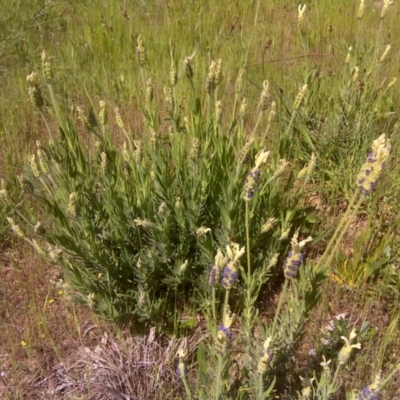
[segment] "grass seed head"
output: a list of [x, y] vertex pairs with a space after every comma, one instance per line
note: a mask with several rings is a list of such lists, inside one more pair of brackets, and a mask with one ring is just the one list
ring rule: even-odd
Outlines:
[[306, 83], [300, 90], [297, 95], [294, 102], [293, 107], [296, 111], [299, 108], [307, 91], [308, 87], [308, 86]]
[[33, 105], [40, 109], [43, 106], [44, 102], [41, 91], [39, 85], [39, 77], [37, 73], [32, 72], [31, 74], [26, 77], [26, 81], [28, 86], [28, 93], [29, 99], [32, 104]]
[[276, 102], [272, 100], [270, 112], [268, 116], [268, 123], [270, 124], [274, 122], [276, 115]]
[[146, 50], [146, 49], [143, 44], [143, 40], [141, 35], [138, 35], [137, 40], [136, 54], [136, 58], [141, 68], [145, 67], [147, 63]]
[[195, 162], [199, 159], [200, 151], [200, 142], [199, 138], [196, 137], [192, 139], [192, 143], [190, 151], [190, 159]]
[[357, 82], [359, 77], [359, 73], [360, 69], [359, 66], [355, 66], [353, 69], [352, 74], [352, 80], [353, 82]]
[[130, 154], [128, 148], [127, 142], [125, 141], [123, 145], [122, 154], [123, 160], [128, 163], [130, 162]]
[[387, 57], [390, 51], [391, 47], [391, 46], [389, 43], [386, 47], [379, 60], [380, 63], [383, 63]]
[[169, 76], [170, 83], [171, 87], [175, 87], [177, 83], [178, 77], [178, 75], [173, 61], [172, 60], [171, 64]]
[[216, 74], [217, 64], [215, 61], [211, 61], [209, 68], [209, 71], [206, 77], [206, 91], [208, 95], [209, 95], [215, 91], [216, 87]]
[[114, 110], [117, 124], [121, 129], [124, 129], [124, 124], [121, 117], [119, 110], [118, 106], [117, 108], [116, 106]]
[[239, 114], [240, 114], [240, 119], [243, 120], [244, 120], [247, 114], [247, 99], [248, 98], [244, 97], [241, 103]]
[[392, 78], [391, 82], [388, 84], [387, 89], [391, 88], [396, 83], [397, 79], [397, 77], [393, 77], [395, 78]]
[[40, 141], [36, 141], [37, 149], [37, 155], [39, 163], [41, 169], [44, 174], [48, 174], [50, 172], [49, 163], [49, 159], [45, 149], [42, 148]]
[[108, 118], [107, 114], [106, 105], [105, 101], [101, 100], [100, 100], [99, 104], [100, 108], [99, 115], [99, 121], [101, 126], [105, 126], [107, 123]]
[[155, 152], [157, 148], [158, 136], [155, 130], [152, 129], [150, 133], [150, 137], [149, 141], [150, 143], [150, 147], [153, 152]]
[[244, 81], [244, 74], [245, 70], [244, 68], [240, 68], [236, 82], [235, 87], [235, 93], [238, 94], [242, 92], [243, 91]]
[[143, 143], [142, 141], [138, 139], [139, 140], [134, 140], [134, 144], [136, 148], [133, 155], [134, 159], [137, 164], [139, 164], [142, 162], [144, 153], [144, 148]]
[[302, 34], [304, 31], [304, 22], [305, 16], [304, 16], [306, 8], [306, 4], [302, 5], [301, 3], [298, 8], [298, 19], [297, 21], [298, 25], [298, 29]]
[[261, 94], [260, 99], [258, 106], [258, 107], [261, 111], [265, 111], [268, 108], [270, 100], [271, 95], [270, 90], [270, 86], [268, 80], [264, 80], [263, 85], [263, 89]]
[[69, 217], [73, 219], [77, 217], [77, 203], [76, 192], [72, 192], [69, 197], [69, 201], [67, 209], [67, 214]]
[[37, 86], [39, 83], [39, 78], [38, 73], [32, 72], [30, 75], [26, 76], [26, 81], [29, 87], [30, 86]]
[[[17, 175], [18, 180], [20, 185], [21, 190], [27, 193], [33, 193], [34, 189], [32, 184], [29, 180], [25, 178], [23, 174], [19, 174], [21, 175]], [[1, 194], [0, 196], [1, 198]]]
[[35, 239], [32, 239], [32, 244], [34, 248], [37, 252], [40, 255], [44, 257], [48, 256], [47, 255], [46, 251], [39, 245]]
[[192, 58], [190, 57], [186, 57], [184, 61], [184, 66], [185, 76], [190, 80], [192, 79], [194, 75], [193, 71]]
[[222, 61], [223, 60], [219, 59], [218, 60], [216, 63], [214, 77], [214, 83], [216, 87], [221, 81], [222, 75], [222, 69], [221, 65]]
[[4, 205], [9, 206], [11, 207], [13, 204], [10, 198], [7, 190], [5, 187], [5, 183], [3, 179], [1, 179], [1, 185], [0, 194], [0, 198]]
[[102, 175], [105, 175], [107, 171], [107, 154], [104, 152], [103, 151], [100, 155], [101, 160], [100, 165], [100, 171]]
[[7, 219], [13, 231], [18, 237], [23, 238], [25, 237], [25, 235], [21, 228], [17, 225], [11, 217], [7, 217]]
[[393, 3], [393, 0], [383, 0], [383, 4], [381, 12], [380, 18], [383, 19], [387, 16], [389, 9], [390, 5], [394, 4]]
[[353, 52], [353, 48], [351, 45], [348, 49], [348, 52], [345, 59], [345, 64], [349, 64], [350, 63]]
[[28, 158], [31, 169], [33, 174], [35, 178], [39, 178], [41, 174], [40, 170], [39, 169], [38, 165], [36, 161], [36, 157], [35, 154], [33, 154], [28, 157]]
[[297, 176], [297, 179], [304, 179], [302, 178], [308, 179], [311, 177], [316, 167], [316, 157], [315, 153], [312, 153], [310, 161], [302, 170], [300, 170]]
[[215, 103], [215, 119], [217, 124], [221, 124], [222, 120], [223, 113], [222, 106], [222, 102], [223, 101], [219, 100]]
[[151, 103], [154, 97], [154, 90], [151, 78], [149, 78], [146, 82], [146, 101], [147, 103]]
[[46, 81], [49, 83], [52, 81], [53, 77], [53, 73], [52, 68], [51, 61], [47, 53], [46, 53], [44, 49], [41, 54], [42, 67], [43, 73], [44, 76]]
[[165, 103], [166, 109], [168, 113], [173, 113], [175, 109], [175, 102], [173, 96], [172, 91], [170, 87], [164, 87]]
[[78, 118], [86, 129], [91, 130], [93, 127], [88, 117], [86, 116], [84, 111], [82, 107], [78, 106], [77, 107], [76, 109], [78, 113]]
[[365, 8], [365, 4], [364, 0], [360, 0], [358, 9], [357, 13], [357, 17], [358, 19], [362, 19], [364, 15]]

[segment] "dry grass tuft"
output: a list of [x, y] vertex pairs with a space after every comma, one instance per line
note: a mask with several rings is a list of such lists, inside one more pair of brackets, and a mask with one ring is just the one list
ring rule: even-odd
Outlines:
[[175, 373], [177, 352], [185, 345], [184, 339], [163, 340], [156, 337], [154, 328], [152, 328], [147, 336], [140, 336], [128, 337], [121, 339], [112, 338], [105, 332], [100, 342], [94, 349], [84, 346], [80, 347], [77, 352], [77, 361], [68, 366], [61, 365], [54, 371], [54, 375], [57, 380], [57, 385], [50, 393], [56, 398], [81, 398], [95, 400], [157, 399], [178, 398], [181, 391], [181, 382]]

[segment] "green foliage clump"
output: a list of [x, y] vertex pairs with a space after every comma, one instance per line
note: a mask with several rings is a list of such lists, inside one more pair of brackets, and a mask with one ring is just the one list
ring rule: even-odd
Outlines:
[[[83, 129], [91, 133], [86, 141], [71, 117], [64, 117], [55, 99], [50, 62], [46, 54], [42, 53], [44, 76], [60, 129], [59, 135], [49, 132], [52, 138], [47, 147], [38, 141], [36, 154], [29, 157], [30, 172], [20, 180], [26, 195], [33, 196], [40, 209], [42, 224], [40, 230], [33, 228], [34, 246], [51, 259], [56, 259], [65, 275], [66, 284], [101, 317], [122, 325], [138, 320], [159, 324], [185, 303], [199, 301], [195, 291], [203, 298], [208, 290], [208, 276], [217, 248], [225, 249], [231, 242], [246, 243], [246, 220], [250, 228], [248, 246], [250, 255], [247, 264], [255, 282], [253, 302], [257, 299], [260, 288], [271, 274], [281, 275], [272, 268], [278, 263], [278, 253], [283, 254], [288, 245], [291, 232], [304, 225], [309, 213], [301, 199], [305, 181], [297, 179], [284, 157], [289, 141], [282, 135], [280, 150], [271, 153], [265, 149], [266, 139], [256, 128], [247, 134], [243, 106], [240, 113], [234, 111], [231, 118], [222, 118], [217, 89], [221, 73], [220, 61], [211, 63], [204, 94], [194, 91], [190, 73], [186, 82], [186, 103], [179, 107], [176, 92], [176, 77], [165, 90], [164, 107], [154, 104], [152, 83], [145, 76], [145, 51], [142, 45], [138, 49], [145, 91], [143, 113], [145, 123], [135, 135], [128, 131], [118, 108], [114, 109], [117, 127], [107, 122], [108, 108], [102, 100], [97, 117], [94, 112], [87, 113], [79, 106], [76, 111]], [[27, 79], [29, 87], [41, 96], [32, 96], [32, 101], [44, 117], [43, 102], [36, 75], [32, 74]], [[264, 86], [259, 107], [259, 121], [270, 105], [269, 89]], [[113, 136], [117, 128], [124, 135], [125, 141], [121, 146]], [[215, 115], [211, 110], [211, 101], [218, 105]]]

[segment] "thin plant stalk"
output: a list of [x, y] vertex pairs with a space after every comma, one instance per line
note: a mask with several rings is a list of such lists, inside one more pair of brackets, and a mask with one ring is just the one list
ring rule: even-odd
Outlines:
[[182, 376], [182, 380], [184, 384], [185, 389], [187, 397], [188, 400], [191, 400], [192, 398], [191, 391], [187, 382], [186, 377], [187, 376]]
[[289, 134], [293, 124], [295, 118], [297, 113], [297, 109], [296, 108], [293, 112], [287, 128], [285, 132], [285, 133], [286, 138]]
[[219, 400], [221, 395], [221, 386], [222, 376], [221, 378], [223, 366], [223, 355], [219, 354], [218, 355], [218, 363], [216, 379], [215, 399], [215, 400]]
[[[354, 207], [353, 211], [347, 219], [345, 220], [346, 222], [342, 229], [340, 231], [336, 231], [341, 233], [340, 234], [337, 239], [334, 247], [329, 255], [325, 265], [329, 266], [333, 259], [335, 255], [339, 245], [343, 237], [347, 231], [349, 227], [352, 222], [352, 218], [351, 217], [355, 215], [361, 204], [365, 196], [361, 196], [359, 200]], [[329, 244], [333, 243], [332, 239]], [[329, 254], [325, 252], [324, 254]]]
[[216, 294], [215, 287], [212, 287], [212, 313], [213, 321], [216, 321]]
[[289, 279], [285, 278], [285, 280], [282, 291], [280, 295], [280, 296], [273, 323], [271, 332], [272, 332], [273, 335], [277, 324], [277, 323], [281, 308], [282, 308], [284, 298], [286, 294], [288, 286]]
[[264, 399], [264, 389], [263, 378], [263, 374], [259, 373], [258, 388], [258, 395], [260, 400], [263, 399]]
[[343, 227], [346, 223], [347, 222], [352, 220], [349, 218], [353, 212], [353, 207], [358, 195], [358, 191], [357, 193], [355, 193], [350, 201], [348, 208], [344, 215], [342, 217], [337, 227], [326, 248], [323, 254], [316, 264], [315, 269], [317, 270], [321, 267], [322, 263], [327, 256], [332, 253], [331, 252], [332, 246], [334, 246], [337, 242], [336, 238], [340, 233], [342, 238], [342, 236], [344, 231]]

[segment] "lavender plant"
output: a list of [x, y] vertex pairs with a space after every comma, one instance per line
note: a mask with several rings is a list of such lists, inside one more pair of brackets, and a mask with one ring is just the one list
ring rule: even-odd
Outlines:
[[[239, 273], [243, 267], [247, 272], [242, 278], [249, 289], [239, 289], [239, 301], [245, 304], [249, 335], [255, 314], [250, 311], [263, 286], [271, 275], [279, 275], [273, 270], [278, 261], [278, 253], [287, 251], [289, 232], [304, 224], [309, 212], [300, 204], [303, 187], [296, 188], [296, 178], [282, 154], [272, 154], [256, 140], [261, 134], [259, 127], [269, 106], [274, 113], [277, 105], [270, 103], [271, 96], [268, 81], [264, 82], [258, 109], [257, 122], [250, 136], [246, 134], [243, 113], [233, 114], [234, 124], [224, 118], [223, 107], [217, 88], [223, 76], [221, 60], [211, 62], [204, 84], [204, 103], [201, 91], [193, 105], [182, 102], [193, 89], [193, 56], [185, 59], [186, 78], [180, 79], [173, 61], [169, 73], [170, 83], [164, 89], [164, 105], [160, 108], [154, 99], [153, 86], [147, 67], [146, 50], [143, 38], [139, 36], [136, 53], [143, 82], [143, 114], [145, 123], [140, 134], [133, 135], [125, 122], [120, 108], [114, 107], [116, 125], [126, 140], [121, 147], [112, 140], [109, 108], [104, 100], [100, 100], [96, 115], [76, 106], [77, 125], [59, 104], [54, 91], [54, 77], [50, 56], [42, 52], [42, 77], [33, 72], [27, 79], [29, 98], [44, 120], [49, 132], [49, 143], [37, 142], [36, 152], [28, 157], [29, 166], [19, 178], [21, 186], [20, 197], [13, 207], [12, 225], [15, 232], [21, 232], [16, 227], [23, 223], [24, 236], [40, 254], [61, 266], [67, 289], [79, 300], [86, 303], [102, 318], [124, 325], [137, 320], [161, 324], [187, 302], [202, 307], [202, 300], [196, 300], [192, 293], [199, 292], [202, 298], [208, 295], [208, 279], [223, 287], [214, 291], [214, 313], [224, 291], [227, 306], [229, 294], [240, 282]], [[21, 203], [35, 201], [41, 210], [37, 215], [22, 215]], [[209, 278], [209, 267], [213, 262], [217, 248], [228, 249], [225, 262], [217, 261]], [[47, 111], [48, 102], [52, 106], [60, 131], [53, 131]], [[90, 140], [86, 142], [80, 137], [81, 129], [90, 133]], [[244, 244], [247, 249], [247, 260], [240, 262]], [[48, 90], [49, 100], [45, 99], [44, 84]], [[216, 113], [211, 112], [212, 100], [216, 105]], [[159, 121], [166, 117], [166, 126], [160, 126]], [[230, 238], [242, 244], [239, 249]], [[269, 230], [272, 220], [277, 228]], [[34, 230], [39, 222], [42, 228]]]

